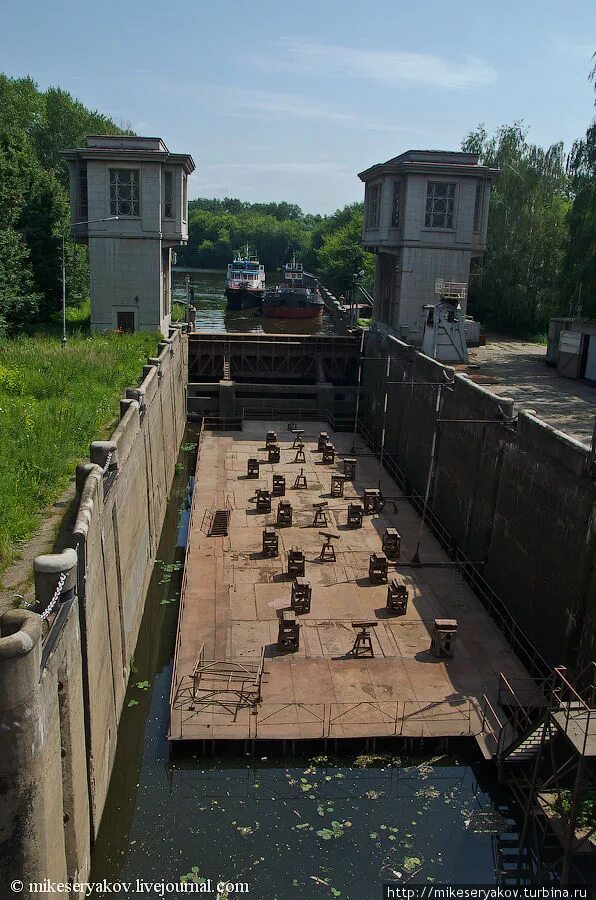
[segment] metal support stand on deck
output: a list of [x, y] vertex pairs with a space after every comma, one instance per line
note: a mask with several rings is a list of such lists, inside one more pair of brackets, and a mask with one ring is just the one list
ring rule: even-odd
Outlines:
[[324, 542], [321, 549], [319, 557], [320, 561], [336, 561], [336, 557], [335, 548], [331, 541], [339, 539], [340, 535], [329, 532], [319, 532], [324, 538]]
[[304, 451], [304, 444], [300, 442], [296, 446], [296, 455], [295, 453], [294, 463], [305, 463], [306, 459]]
[[327, 525], [327, 510], [328, 504], [327, 500], [312, 504], [315, 511], [312, 525], [314, 527]]
[[304, 469], [301, 469], [300, 473], [296, 476], [294, 484], [294, 489], [308, 489], [307, 481], [306, 477], [304, 473]]
[[351, 624], [354, 629], [357, 629], [354, 642], [349, 654], [357, 658], [366, 657], [374, 658], [374, 651], [372, 643], [372, 637], [370, 629], [377, 626], [379, 622], [363, 621], [353, 621]]

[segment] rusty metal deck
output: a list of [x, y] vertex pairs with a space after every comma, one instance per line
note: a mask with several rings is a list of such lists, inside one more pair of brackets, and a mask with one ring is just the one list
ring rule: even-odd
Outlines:
[[[405, 499], [387, 503], [382, 515], [366, 516], [361, 530], [345, 526], [348, 502], [379, 483], [379, 464], [359, 437], [353, 454], [351, 434], [329, 433], [340, 454], [334, 465], [323, 465], [316, 449], [319, 430], [329, 431], [328, 423], [305, 423], [306, 464], [295, 464], [287, 422], [245, 421], [242, 431], [203, 432], [199, 450], [186, 568], [182, 592], [171, 695], [170, 740], [240, 740], [467, 735], [479, 732], [479, 710], [483, 693], [496, 704], [499, 671], [526, 678], [526, 671], [487, 612], [465, 583], [461, 587], [450, 568], [404, 568], [399, 571], [409, 585], [410, 598], [406, 615], [394, 616], [385, 612], [387, 585], [371, 585], [368, 578], [369, 553], [380, 548], [385, 527], [396, 527], [402, 535], [401, 561], [411, 560], [418, 539], [420, 517]], [[201, 650], [206, 658], [257, 667], [265, 646], [261, 704], [194, 703], [188, 687]], [[300, 547], [306, 555], [306, 577], [312, 584], [311, 612], [300, 616], [300, 650], [283, 656], [276, 649], [279, 610], [289, 607], [291, 582], [283, 574], [288, 548]], [[261, 555], [262, 528], [274, 523], [278, 497], [273, 499], [271, 514], [257, 514], [251, 500], [257, 487], [271, 489], [273, 472], [286, 475], [286, 495], [294, 509], [293, 527], [278, 528], [280, 556], [270, 559]], [[457, 647], [454, 659], [435, 659], [429, 649], [434, 618], [458, 619]], [[325, 498], [329, 502], [329, 530], [339, 533], [336, 562], [318, 561], [322, 541], [318, 527], [312, 527], [313, 503]], [[355, 619], [377, 620], [379, 625], [372, 630], [376, 658], [355, 659], [347, 655], [355, 635], [350, 623]], [[259, 480], [246, 478], [248, 457], [265, 458], [265, 433], [275, 429], [282, 449], [280, 464], [261, 464]], [[345, 498], [330, 498], [331, 473], [343, 471], [341, 454], [358, 457], [356, 480], [345, 484]], [[231, 507], [228, 536], [208, 536], [208, 510]], [[447, 555], [425, 527], [420, 552], [423, 563], [447, 562]], [[379, 484], [385, 496], [397, 496], [401, 493], [385, 471]], [[308, 490], [292, 490], [293, 480], [302, 467], [308, 477]]]

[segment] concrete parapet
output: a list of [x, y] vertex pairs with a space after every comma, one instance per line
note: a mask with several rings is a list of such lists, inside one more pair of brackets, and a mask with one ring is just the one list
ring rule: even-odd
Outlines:
[[459, 397], [466, 402], [481, 407], [481, 411], [487, 418], [493, 415], [496, 419], [500, 415], [511, 420], [514, 415], [514, 400], [505, 396], [492, 393], [489, 389], [472, 381], [468, 374], [456, 373], [454, 379], [455, 388], [460, 392]]
[[[472, 378], [419, 353], [395, 337], [374, 331], [367, 334], [364, 357], [361, 417], [378, 442], [385, 425], [385, 451], [404, 472], [407, 486], [422, 494], [428, 479], [432, 437], [436, 433], [435, 460], [430, 486], [429, 505], [454, 542], [471, 559], [484, 564], [482, 572], [492, 589], [500, 596], [514, 618], [549, 663], [582, 667], [596, 653], [596, 487], [589, 473], [590, 453], [583, 445], [537, 418], [531, 410], [516, 411], [514, 401], [473, 382]], [[387, 413], [383, 403], [387, 380], [398, 383], [389, 386]], [[445, 384], [437, 413], [437, 384]], [[386, 362], [388, 353], [392, 360], [388, 380]]]
[[520, 443], [545, 455], [579, 477], [587, 474], [589, 452], [583, 444], [540, 419], [535, 414], [533, 410], [521, 410], [518, 417], [518, 434]]
[[[11, 708], [20, 703], [30, 695], [39, 679], [39, 674], [41, 655], [41, 645], [42, 623], [38, 615], [26, 609], [16, 609], [5, 612], [0, 618], [0, 711]], [[0, 760], [8, 758], [0, 756]]]
[[26, 610], [15, 610], [0, 618], [0, 882], [7, 880], [6, 897], [10, 880], [85, 880], [90, 870], [90, 842], [96, 837], [108, 789], [131, 660], [135, 646], [186, 415], [185, 394], [187, 340], [177, 328], [160, 346], [159, 356], [150, 359], [140, 388], [130, 388], [120, 405], [120, 421], [110, 441], [94, 441], [90, 447], [90, 461], [77, 466], [78, 507], [67, 551], [37, 558], [34, 565], [37, 607], [47, 609], [64, 572], [59, 601], [71, 598], [44, 637], [41, 616]]
[[43, 813], [45, 747], [44, 743], [46, 728], [40, 697], [41, 621], [38, 615], [30, 611], [20, 609], [6, 612], [0, 618], [0, 796], [0, 886], [2, 896], [11, 896], [9, 885], [11, 878], [22, 876], [35, 881], [48, 877], [48, 868], [46, 832], [48, 825]]
[[100, 467], [94, 463], [82, 463], [77, 465], [75, 473], [75, 479], [76, 491], [80, 494], [84, 487], [87, 478], [90, 473], [95, 470], [100, 470]]
[[81, 493], [77, 514], [73, 528], [73, 536], [77, 539], [81, 537], [84, 539], [87, 535], [95, 504], [103, 502], [102, 492], [100, 489], [103, 479], [102, 469], [98, 466], [94, 465], [87, 475]]
[[112, 436], [112, 441], [115, 442], [117, 449], [117, 458], [120, 469], [125, 465], [140, 429], [140, 408], [137, 400], [123, 400], [121, 403], [121, 409], [122, 417]]
[[144, 378], [138, 390], [144, 393], [145, 404], [148, 408], [150, 406], [157, 392], [159, 385], [157, 367], [152, 365], [153, 366], [145, 366], [143, 370]]

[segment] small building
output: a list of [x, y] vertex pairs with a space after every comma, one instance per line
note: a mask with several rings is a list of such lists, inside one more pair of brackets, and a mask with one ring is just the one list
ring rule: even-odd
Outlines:
[[466, 314], [467, 292], [471, 262], [485, 251], [490, 189], [499, 171], [479, 164], [478, 155], [464, 152], [410, 150], [382, 164], [377, 164], [360, 173], [359, 178], [365, 183], [365, 204], [363, 246], [376, 254], [374, 321], [377, 325], [388, 329], [405, 341], [419, 346], [422, 342], [427, 314], [424, 307], [441, 301], [440, 291], [457, 289], [462, 316]]
[[65, 150], [60, 154], [69, 162], [72, 231], [75, 238], [89, 247], [91, 315], [91, 331], [118, 330], [127, 332], [150, 330], [168, 334], [171, 310], [171, 280], [172, 248], [188, 242], [188, 215], [187, 182], [196, 165], [190, 155], [171, 153], [160, 138], [119, 135], [88, 136], [85, 148]]
[[556, 366], [560, 376], [576, 379], [585, 379], [592, 382], [596, 382], [596, 321], [586, 320], [578, 316], [571, 317], [554, 317], [550, 319], [546, 357], [547, 365]]

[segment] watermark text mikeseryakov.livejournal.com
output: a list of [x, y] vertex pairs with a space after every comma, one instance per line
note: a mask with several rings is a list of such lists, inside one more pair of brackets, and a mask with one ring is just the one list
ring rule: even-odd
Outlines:
[[76, 882], [70, 883], [54, 882], [49, 879], [39, 882], [25, 882], [15, 879], [11, 884], [12, 893], [17, 894], [27, 891], [33, 894], [60, 894], [90, 897], [94, 895], [128, 897], [135, 894], [142, 894], [162, 898], [176, 895], [191, 894], [212, 894], [230, 897], [234, 895], [249, 895], [250, 889], [248, 882], [233, 882], [222, 880], [218, 881], [208, 878], [203, 881], [173, 881], [149, 882], [139, 878], [132, 881], [124, 881]]

